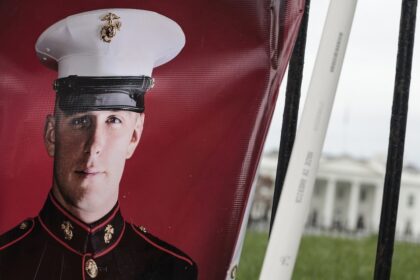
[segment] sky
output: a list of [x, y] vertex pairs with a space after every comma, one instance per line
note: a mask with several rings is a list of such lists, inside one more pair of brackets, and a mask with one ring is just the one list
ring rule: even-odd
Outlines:
[[[389, 1], [370, 0], [358, 2], [333, 109], [325, 142], [323, 153], [331, 155], [349, 155], [359, 158], [367, 158], [379, 156], [386, 156], [388, 148], [389, 129], [393, 97], [401, 5], [401, 1]], [[416, 38], [414, 52], [405, 151], [405, 164], [411, 163], [420, 168], [420, 37], [420, 28], [417, 22]], [[328, 0], [311, 0], [306, 50], [305, 65], [300, 110], [302, 112], [321, 35], [329, 4]], [[269, 151], [278, 149], [280, 136], [286, 83], [286, 77], [282, 83], [276, 108], [267, 138], [264, 150]]]

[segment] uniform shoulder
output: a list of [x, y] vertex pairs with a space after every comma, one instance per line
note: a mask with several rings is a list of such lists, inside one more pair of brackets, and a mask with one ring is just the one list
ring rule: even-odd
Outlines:
[[185, 262], [190, 266], [192, 267], [196, 267], [196, 265], [194, 261], [185, 253], [179, 249], [172, 245], [160, 239], [149, 232], [148, 231], [145, 227], [136, 225], [134, 224], [130, 224], [130, 225], [136, 234], [143, 239], [148, 243], [159, 250], [171, 255], [176, 258]]
[[0, 236], [0, 251], [5, 249], [9, 247], [18, 242], [26, 237], [30, 234], [34, 227], [35, 223], [33, 218], [28, 218], [10, 230], [1, 235]]

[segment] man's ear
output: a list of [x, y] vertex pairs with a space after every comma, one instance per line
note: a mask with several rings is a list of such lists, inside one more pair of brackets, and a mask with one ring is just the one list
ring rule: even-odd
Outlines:
[[50, 115], [49, 114], [46, 118], [45, 122], [44, 133], [44, 144], [46, 148], [47, 152], [50, 157], [54, 157], [55, 145], [55, 121], [56, 121], [54, 116]]
[[141, 114], [136, 115], [135, 124], [133, 132], [131, 137], [130, 142], [128, 146], [126, 159], [130, 159], [133, 154], [140, 140], [142, 134], [144, 121], [144, 113], [139, 113]]

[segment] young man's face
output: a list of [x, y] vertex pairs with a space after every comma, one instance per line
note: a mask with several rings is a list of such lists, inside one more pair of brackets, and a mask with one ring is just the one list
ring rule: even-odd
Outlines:
[[111, 203], [115, 203], [118, 197], [119, 184], [124, 168], [126, 159], [131, 157], [140, 139], [143, 125], [143, 114], [126, 111], [92, 111], [68, 115], [58, 110], [55, 116], [48, 116], [45, 133], [45, 144], [49, 155], [54, 158], [54, 184], [66, 202], [76, 207], [91, 210]]

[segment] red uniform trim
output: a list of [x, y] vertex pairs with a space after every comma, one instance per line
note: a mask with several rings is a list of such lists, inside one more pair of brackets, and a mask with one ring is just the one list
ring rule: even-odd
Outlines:
[[82, 258], [82, 280], [85, 280], [84, 266], [85, 264], [85, 255], [83, 255]]
[[[51, 232], [47, 227], [42, 220], [40, 216], [38, 216], [38, 218], [42, 226], [47, 232], [50, 235], [57, 241], [62, 245], [71, 251], [75, 253], [80, 256], [91, 256], [93, 255], [89, 253], [87, 254], [83, 254], [74, 249], [70, 246], [64, 242], [58, 237]], [[118, 238], [110, 247], [94, 256], [95, 258], [98, 257], [102, 256], [108, 253], [117, 246], [119, 242], [120, 242], [125, 231], [125, 224], [124, 222], [123, 228]]]
[[152, 241], [141, 232], [138, 230], [136, 228], [132, 223], [131, 225], [132, 227], [137, 234], [138, 234], [149, 243], [153, 246], [173, 256], [177, 257], [177, 258], [185, 261], [191, 265], [193, 265], [193, 262], [189, 259], [185, 257], [175, 253], [176, 252], [170, 251], [170, 250], [159, 245]]
[[47, 232], [50, 236], [54, 238], [55, 240], [68, 249], [73, 252], [80, 256], [83, 255], [80, 253], [76, 250], [71, 247], [67, 244], [62, 241], [61, 240], [61, 239], [52, 233], [47, 227], [42, 220], [40, 216], [38, 216], [38, 220], [39, 220], [42, 226]]
[[35, 219], [31, 218], [32, 224], [31, 228], [28, 231], [18, 238], [0, 247], [0, 251], [7, 248], [8, 247], [16, 243], [24, 238], [30, 233], [31, 233], [34, 227], [35, 223], [34, 224], [34, 220]]
[[119, 209], [119, 204], [114, 210], [114, 211], [110, 217], [106, 220], [97, 226], [91, 229], [87, 225], [80, 221], [76, 218], [71, 215], [67, 210], [63, 208], [51, 193], [49, 195], [52, 202], [60, 212], [72, 221], [77, 224], [85, 230], [90, 233], [93, 233], [104, 226], [106, 224], [110, 222], [115, 216]]
[[84, 270], [85, 265], [85, 261], [86, 255], [83, 255], [82, 258], [82, 279], [85, 280], [85, 268]]
[[[97, 230], [102, 228], [112, 220], [113, 220], [119, 209], [119, 204], [114, 210], [110, 217], [106, 220], [100, 224], [90, 230], [91, 233], [95, 233]], [[124, 225], [125, 227], [125, 224]]]
[[60, 212], [72, 221], [77, 224], [84, 229], [89, 232], [90, 228], [84, 224], [83, 223], [72, 216], [63, 208], [62, 207], [56, 200], [53, 195], [52, 196], [51, 193], [49, 195], [52, 202], [55, 206]]

